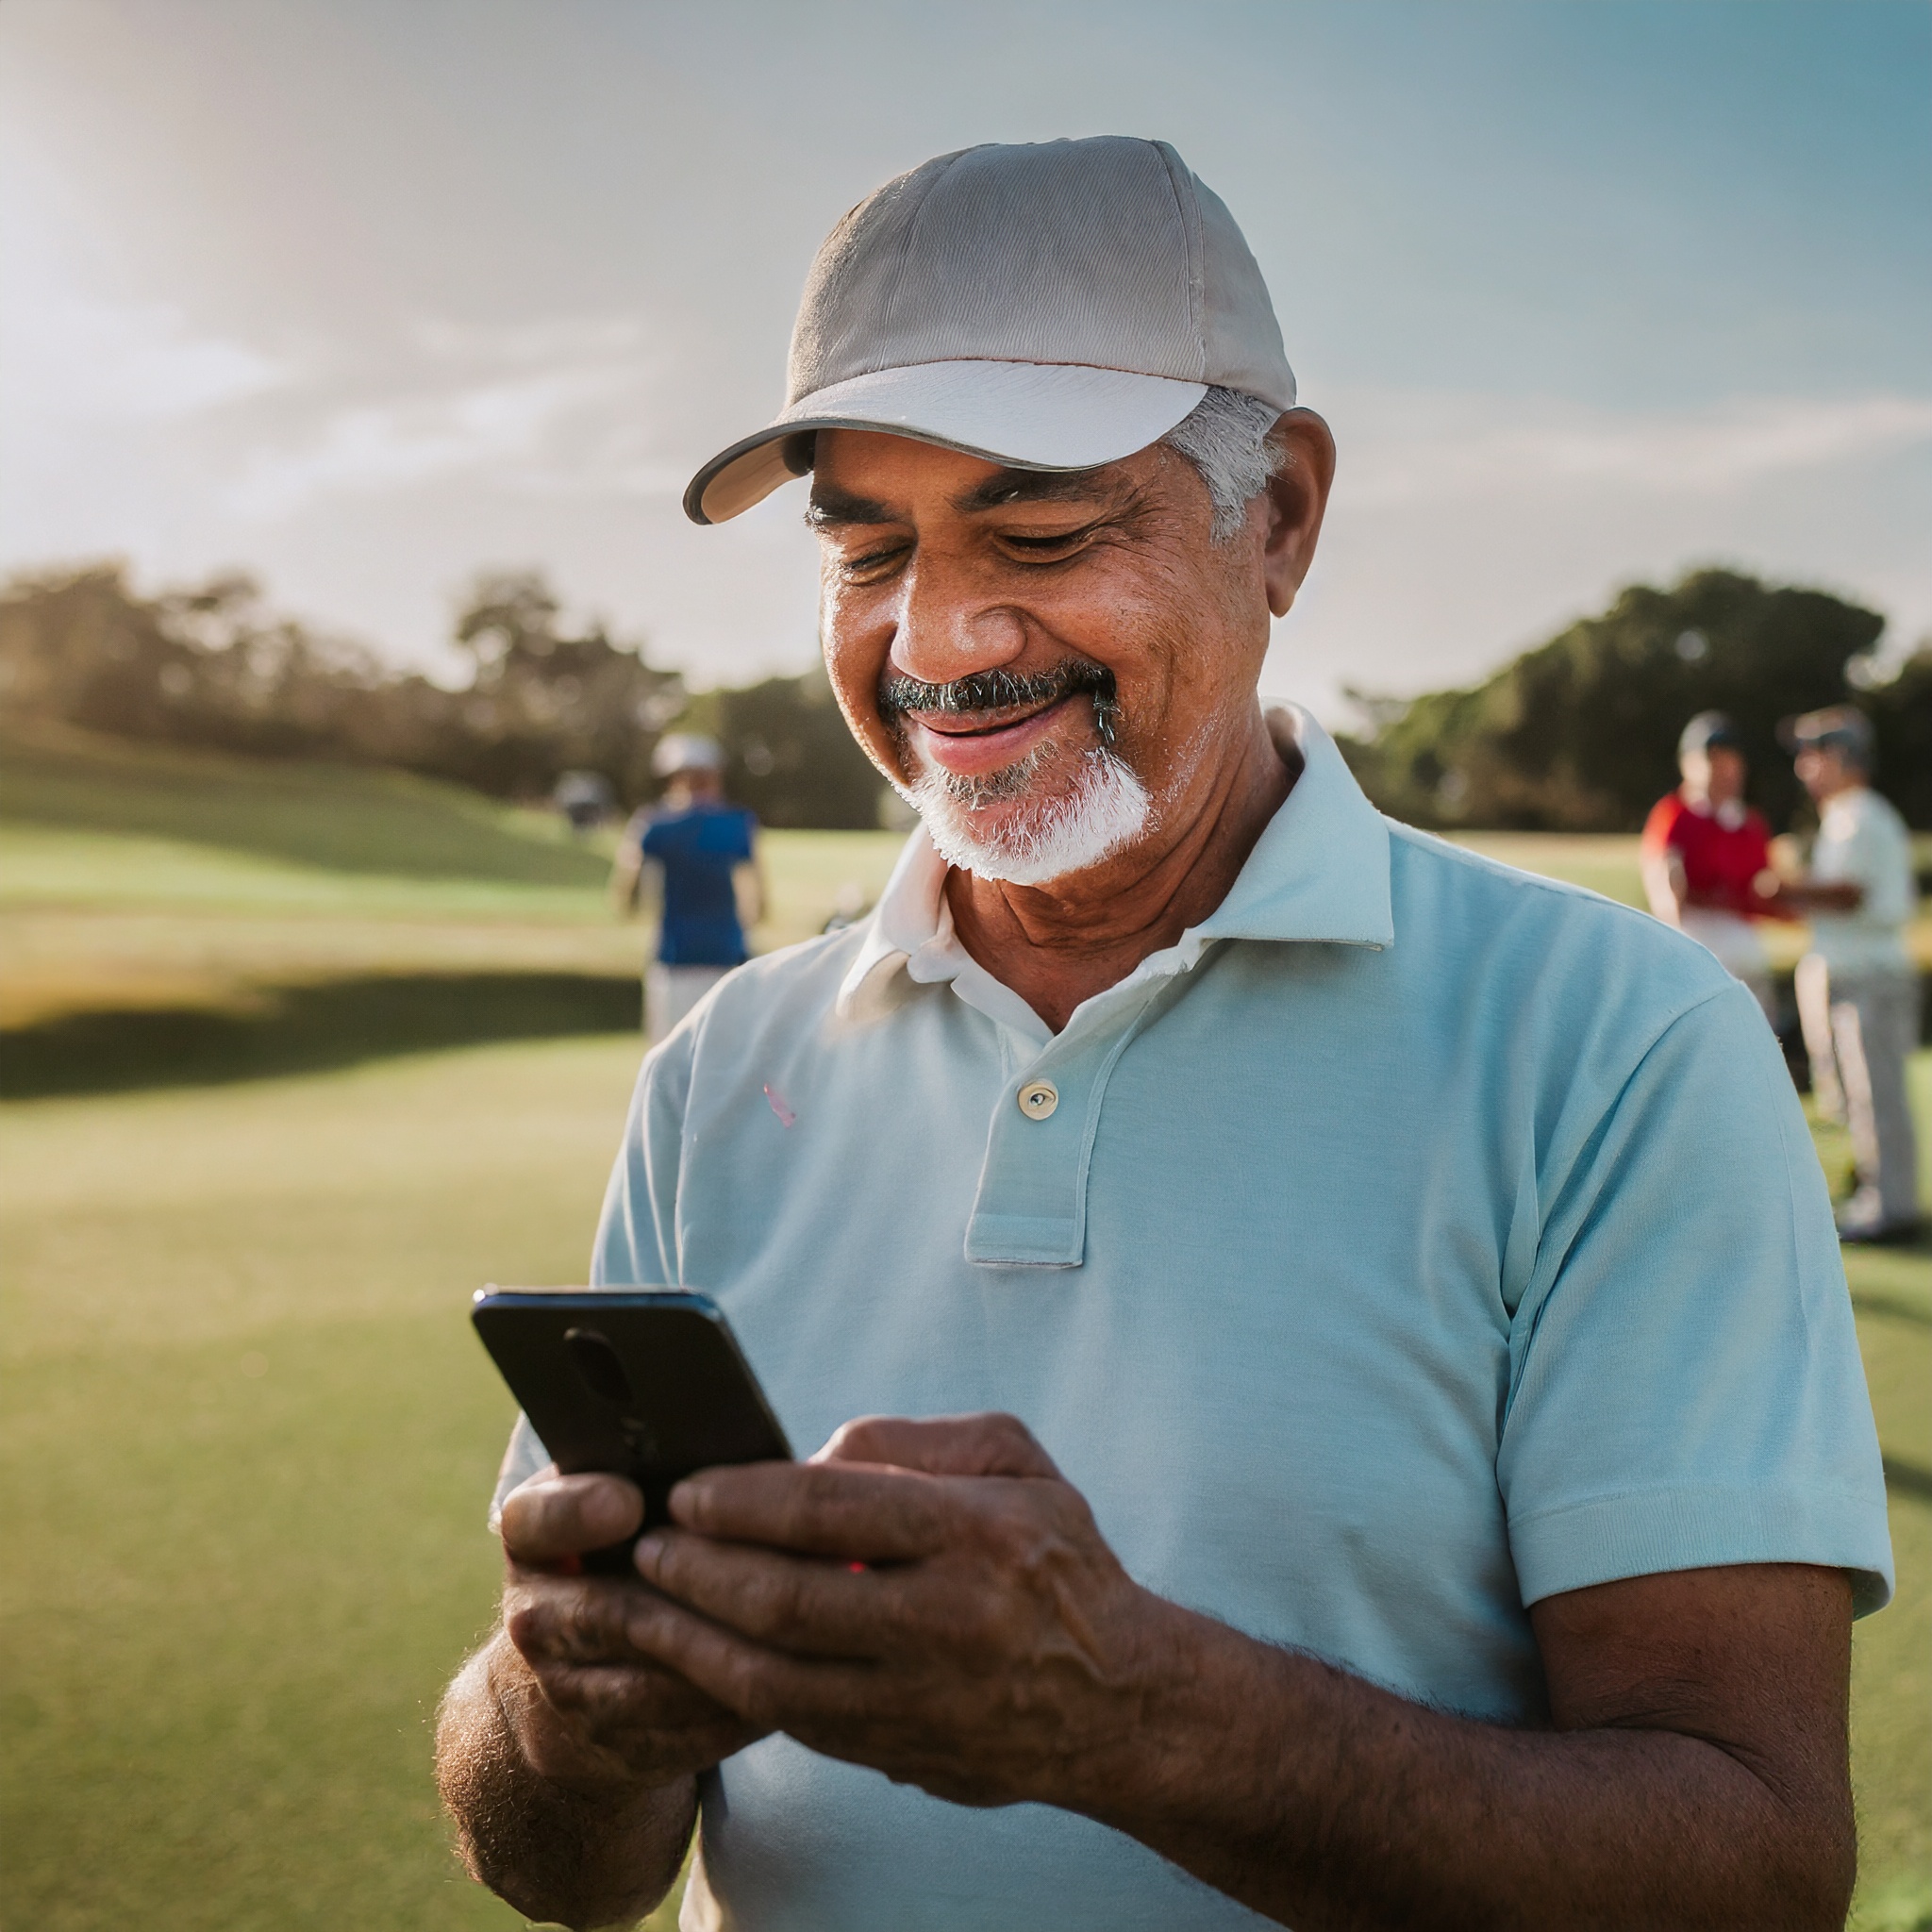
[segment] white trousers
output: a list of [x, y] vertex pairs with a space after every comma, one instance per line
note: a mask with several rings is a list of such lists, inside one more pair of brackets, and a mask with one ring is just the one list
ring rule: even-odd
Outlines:
[[726, 966], [672, 966], [653, 961], [645, 972], [645, 1026], [648, 1039], [654, 1042], [662, 1041], [706, 994], [734, 968]]
[[1852, 1135], [1858, 1191], [1844, 1219], [1890, 1227], [1918, 1219], [1916, 1136], [1907, 1100], [1906, 1061], [1917, 1042], [1920, 991], [1911, 974], [1833, 974], [1823, 958], [1812, 953], [1798, 963], [1794, 986], [1817, 1104], [1825, 1116], [1846, 1123]]

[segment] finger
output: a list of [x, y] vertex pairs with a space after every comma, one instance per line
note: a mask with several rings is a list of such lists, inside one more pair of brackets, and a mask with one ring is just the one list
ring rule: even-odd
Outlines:
[[[538, 1681], [561, 1737], [597, 1751], [612, 1753], [637, 1772], [647, 1772], [654, 1781], [706, 1769], [757, 1740], [758, 1728], [660, 1663], [622, 1668], [557, 1665], [547, 1668]], [[541, 1747], [551, 1727], [529, 1726], [524, 1748]], [[568, 1773], [570, 1751], [555, 1754], [560, 1770]]]
[[[640, 1574], [658, 1591], [741, 1634], [787, 1654], [871, 1659], [884, 1654], [891, 1633], [904, 1614], [905, 1573], [809, 1557], [803, 1557], [745, 1543], [721, 1541], [674, 1529], [650, 1531], [639, 1543], [636, 1557]], [[634, 1613], [635, 1619], [652, 1619], [656, 1607], [644, 1603]]]
[[760, 1730], [783, 1729], [836, 1711], [858, 1709], [874, 1690], [874, 1671], [863, 1663], [791, 1657], [751, 1641], [666, 1598], [658, 1598], [636, 1620], [632, 1635], [666, 1667]]
[[666, 1664], [655, 1659], [621, 1664], [546, 1663], [536, 1672], [545, 1699], [557, 1709], [579, 1720], [596, 1736], [679, 1729], [738, 1718]]
[[1058, 1478], [1060, 1471], [1024, 1424], [1009, 1413], [983, 1412], [958, 1416], [923, 1419], [874, 1416], [844, 1424], [814, 1457], [813, 1461], [889, 1465], [933, 1474]]
[[948, 1541], [947, 1525], [959, 1507], [931, 1476], [894, 1469], [812, 1462], [722, 1466], [700, 1472], [677, 1485], [670, 1494], [670, 1510], [677, 1524], [707, 1536], [810, 1555], [876, 1563], [911, 1560], [936, 1552]]
[[647, 1594], [641, 1587], [601, 1578], [561, 1576], [545, 1571], [514, 1570], [504, 1598], [504, 1626], [512, 1643], [533, 1667], [551, 1661], [588, 1664], [633, 1661], [636, 1655], [626, 1635], [632, 1602]]
[[558, 1475], [547, 1473], [532, 1478], [511, 1491], [503, 1504], [500, 1522], [505, 1550], [513, 1561], [528, 1565], [547, 1563], [610, 1545], [636, 1532], [642, 1525], [643, 1499], [636, 1485], [611, 1474]]

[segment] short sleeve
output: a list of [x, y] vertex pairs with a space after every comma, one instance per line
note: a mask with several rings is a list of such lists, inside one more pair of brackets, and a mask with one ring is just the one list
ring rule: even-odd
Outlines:
[[1543, 1223], [1535, 1273], [1516, 1313], [1498, 1474], [1524, 1602], [1623, 1577], [1721, 1565], [1795, 1561], [1850, 1572], [1860, 1614], [1890, 1597], [1892, 1573], [1881, 1462], [1827, 1193], [1790, 1078], [1751, 995], [1731, 984], [1679, 1014], [1644, 1052], [1620, 1091], [1574, 1130], [1570, 1150], [1542, 1183]]
[[1855, 845], [1855, 867], [1852, 875], [1859, 879], [1866, 889], [1865, 914], [1873, 922], [1889, 925], [1903, 925], [1913, 916], [1915, 896], [1909, 833], [1894, 811], [1874, 794], [1874, 806]]

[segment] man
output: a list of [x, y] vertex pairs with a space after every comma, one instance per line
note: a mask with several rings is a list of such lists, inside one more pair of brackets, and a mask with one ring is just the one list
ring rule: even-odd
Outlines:
[[1849, 1619], [1889, 1589], [1882, 1483], [1823, 1184], [1768, 1030], [1708, 955], [1644, 917], [1389, 824], [1306, 713], [1263, 717], [1255, 691], [1269, 637], [1312, 561], [1334, 445], [1295, 394], [1264, 284], [1229, 213], [1165, 144], [1112, 138], [947, 155], [886, 186], [835, 229], [808, 281], [785, 410], [700, 471], [687, 507], [715, 523], [808, 471], [828, 671], [854, 733], [924, 818], [869, 922], [749, 965], [646, 1064], [606, 1208], [597, 1278], [701, 1286], [721, 1300], [794, 1440], [826, 1441], [810, 1463], [707, 1471], [675, 1492], [675, 1524], [639, 1540], [636, 1583], [569, 1574], [577, 1554], [636, 1530], [637, 1495], [610, 1477], [558, 1478], [521, 1429], [504, 1476], [505, 1623], [452, 1685], [440, 1727], [440, 1773], [473, 1869], [526, 1912], [588, 1925], [637, 1914], [670, 1883], [701, 1812], [684, 1924], [776, 1928], [1501, 1925], [1837, 1926], [1852, 1877], [1844, 1712]]
[[713, 986], [748, 958], [744, 929], [763, 917], [764, 891], [756, 844], [757, 822], [752, 812], [726, 805], [722, 791], [723, 748], [707, 736], [667, 734], [654, 754], [654, 771], [667, 782], [662, 801], [635, 813], [620, 841], [611, 879], [612, 897], [625, 916], [642, 900], [656, 896], [660, 908], [655, 955], [645, 972], [645, 1024], [648, 1038], [662, 1041]]
[[1771, 867], [1769, 825], [1743, 797], [1748, 770], [1740, 733], [1725, 713], [1700, 712], [1686, 724], [1679, 740], [1680, 787], [1658, 802], [1646, 820], [1641, 841], [1642, 876], [1653, 914], [1701, 942], [1752, 993], [1774, 1028], [1778, 1020], [1769, 960], [1756, 924], [1770, 913], [1778, 885]]
[[1907, 1059], [1918, 1039], [1920, 982], [1904, 937], [1916, 905], [1909, 834], [1895, 808], [1871, 786], [1874, 751], [1871, 722], [1854, 707], [1833, 707], [1791, 722], [1796, 774], [1821, 812], [1808, 877], [1785, 889], [1787, 899], [1812, 911], [1812, 943], [1794, 978], [1816, 1099], [1826, 1115], [1848, 1123], [1856, 1154], [1857, 1190], [1838, 1217], [1841, 1240], [1882, 1243], [1912, 1240], [1918, 1233], [1917, 1149], [1907, 1088]]

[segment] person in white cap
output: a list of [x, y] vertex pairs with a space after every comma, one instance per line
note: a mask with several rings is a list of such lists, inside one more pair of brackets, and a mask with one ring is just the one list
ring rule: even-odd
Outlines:
[[698, 734], [669, 733], [655, 747], [653, 771], [666, 783], [662, 798], [634, 813], [619, 841], [611, 879], [611, 895], [622, 915], [654, 900], [658, 912], [657, 934], [644, 976], [646, 1036], [661, 1041], [724, 975], [749, 958], [744, 930], [762, 917], [764, 893], [754, 813], [727, 804], [723, 791], [724, 751], [715, 740]]
[[1640, 912], [1504, 868], [1381, 818], [1307, 712], [1262, 713], [1261, 661], [1312, 560], [1334, 463], [1328, 430], [1297, 399], [1265, 285], [1227, 209], [1163, 142], [1104, 138], [943, 155], [882, 188], [839, 224], [810, 272], [782, 411], [699, 471], [687, 507], [714, 524], [808, 474], [827, 668], [854, 734], [923, 818], [871, 919], [741, 968], [646, 1062], [605, 1208], [595, 1279], [699, 1287], [722, 1303], [793, 1441], [825, 1444], [809, 1461], [701, 1472], [634, 1550], [636, 1580], [573, 1574], [579, 1554], [638, 1534], [641, 1499], [617, 1478], [558, 1475], [525, 1424], [510, 1443], [495, 1511], [508, 1562], [501, 1626], [451, 1685], [439, 1727], [440, 1774], [472, 1870], [526, 1913], [585, 1926], [635, 1917], [665, 1890], [697, 1829], [686, 1928], [1598, 1926], [1838, 1926], [1854, 1864], [1845, 1741], [1848, 1625], [1890, 1590], [1883, 1482], [1824, 1188], [1774, 1041], [1750, 995], [1703, 948]]
[[1907, 1059], [1919, 1039], [1920, 980], [1904, 935], [1917, 907], [1909, 832], [1899, 813], [1871, 784], [1876, 751], [1870, 721], [1857, 708], [1840, 705], [1790, 721], [1796, 772], [1821, 814], [1808, 876], [1786, 887], [1786, 898], [1811, 912], [1812, 946], [1796, 970], [1795, 987], [1815, 1095], [1824, 1113], [1850, 1127], [1856, 1159], [1856, 1189], [1838, 1215], [1840, 1239], [1886, 1245], [1912, 1241], [1920, 1231], [1917, 1143], [1907, 1084]]

